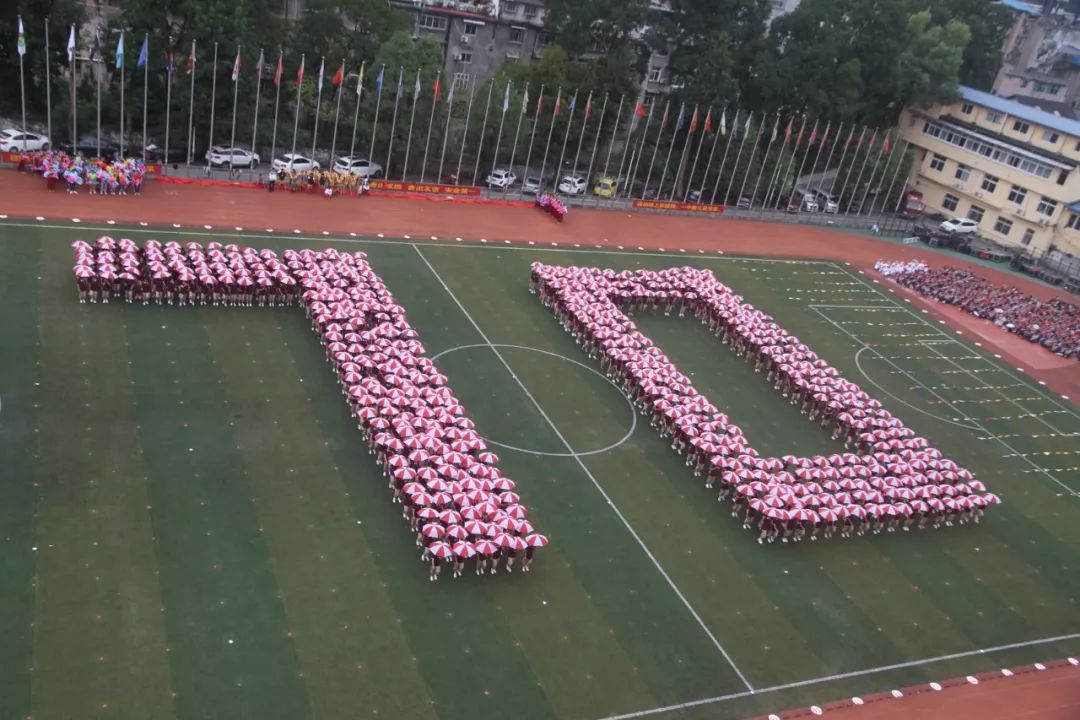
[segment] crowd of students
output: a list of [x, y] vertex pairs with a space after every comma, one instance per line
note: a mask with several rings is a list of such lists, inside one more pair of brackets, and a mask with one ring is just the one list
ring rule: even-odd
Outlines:
[[[742, 516], [744, 528], [757, 528], [760, 542], [793, 541], [978, 522], [984, 510], [1000, 500], [969, 472], [945, 457], [795, 337], [716, 280], [711, 271], [687, 267], [634, 271], [533, 264], [531, 287], [591, 357], [598, 357], [610, 378], [621, 386], [661, 433], [722, 501], [732, 500], [734, 516]], [[854, 451], [809, 457], [761, 457], [731, 418], [717, 409], [648, 337], [639, 332], [628, 314], [649, 311], [694, 316], [745, 359], [781, 394]]]
[[19, 168], [41, 174], [50, 190], [59, 182], [63, 182], [69, 194], [76, 194], [83, 188], [91, 194], [116, 195], [140, 194], [146, 168], [141, 159], [127, 158], [107, 163], [101, 160], [92, 160], [79, 155], [70, 155], [64, 152], [52, 150], [20, 154]]
[[878, 271], [902, 285], [928, 297], [956, 306], [977, 317], [989, 320], [1001, 327], [1066, 358], [1080, 358], [1080, 308], [1075, 304], [1058, 299], [1041, 301], [1015, 287], [1006, 285], [996, 286], [985, 278], [957, 268], [932, 269], [922, 263], [890, 263], [879, 261], [875, 266]]
[[534, 530], [512, 480], [501, 473], [498, 456], [489, 451], [443, 376], [428, 356], [400, 306], [360, 252], [286, 250], [280, 259], [275, 252], [212, 242], [208, 244], [147, 241], [142, 248], [131, 240], [102, 237], [93, 244], [74, 241], [75, 271], [81, 301], [106, 302], [110, 299], [173, 304], [280, 305], [302, 304], [325, 350], [345, 397], [372, 454], [376, 455], [388, 480], [394, 503], [400, 503], [433, 582], [447, 565], [455, 578], [463, 574], [466, 560], [474, 559], [476, 574], [495, 573], [501, 562], [509, 572], [518, 560], [521, 571], [529, 572], [536, 548], [546, 546], [548, 539]]
[[329, 197], [335, 194], [359, 195], [368, 189], [368, 179], [348, 173], [342, 173], [326, 170], [297, 171], [286, 169], [271, 169], [267, 177], [268, 190], [273, 193], [277, 187], [293, 192], [314, 192]]

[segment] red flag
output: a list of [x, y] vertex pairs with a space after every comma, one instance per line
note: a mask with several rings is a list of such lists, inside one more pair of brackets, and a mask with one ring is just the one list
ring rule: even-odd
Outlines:
[[639, 100], [636, 105], [635, 110], [635, 115], [639, 118], [646, 118], [646, 111], [643, 103]]
[[704, 132], [711, 135], [713, 132], [711, 111], [711, 107], [706, 116], [704, 123]]
[[857, 153], [861, 148], [862, 143], [864, 139], [865, 133], [865, 126], [859, 137], [855, 152]]
[[296, 80], [297, 86], [302, 85], [304, 75], [305, 59], [302, 55], [301, 65], [299, 67]]
[[829, 135], [830, 129], [828, 124], [822, 136], [821, 141], [822, 146], [826, 145], [829, 139]]
[[589, 118], [591, 113], [591, 100], [592, 94], [591, 96], [591, 92], [587, 99], [586, 105], [584, 111], [584, 117], [586, 121]]
[[817, 133], [818, 121], [815, 121], [811, 134], [808, 141], [808, 147], [813, 145], [817, 138]]
[[891, 136], [887, 135], [884, 140], [882, 146], [882, 154], [888, 155], [890, 151]]
[[784, 144], [790, 144], [792, 134], [793, 124], [793, 118], [789, 118], [789, 121], [786, 127], [784, 135]]
[[844, 144], [843, 151], [846, 153], [849, 147], [854, 134], [854, 127], [852, 127], [849, 132], [849, 135]]
[[343, 82], [344, 78], [344, 64], [342, 63], [337, 70], [332, 78], [331, 83], [334, 86], [339, 86]]
[[692, 134], [696, 132], [698, 125], [699, 114], [698, 113], [698, 108], [696, 105], [690, 122], [689, 130], [689, 134]]
[[665, 129], [668, 122], [669, 117], [670, 101], [665, 107], [664, 113], [662, 117], [661, 126], [662, 129]]
[[556, 102], [554, 106], [553, 112], [553, 116], [558, 116], [561, 111], [561, 88], [557, 94]]
[[282, 55], [279, 54], [279, 60], [275, 70], [274, 79], [274, 85], [280, 87], [280, 85], [283, 73], [283, 60]]
[[805, 128], [805, 119], [801, 125], [799, 133], [795, 141], [795, 148], [799, 147], [803, 139], [804, 132]]
[[188, 75], [192, 74], [194, 70], [196, 62], [195, 50], [195, 46], [193, 41], [191, 53], [189, 55], [187, 60], [185, 73]]
[[441, 76], [437, 74], [436, 77], [433, 90], [434, 94], [434, 102], [437, 103], [441, 100]]
[[541, 114], [542, 110], [543, 98], [543, 89], [541, 89], [540, 93], [537, 100], [536, 113], [537, 116]]

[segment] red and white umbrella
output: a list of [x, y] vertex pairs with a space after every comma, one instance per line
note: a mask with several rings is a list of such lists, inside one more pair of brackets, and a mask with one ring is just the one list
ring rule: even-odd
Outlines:
[[503, 476], [492, 481], [492, 488], [499, 491], [510, 491], [515, 489], [516, 483], [510, 479]]
[[443, 537], [446, 531], [444, 526], [439, 523], [430, 523], [423, 526], [421, 533], [424, 538], [433, 539], [438, 539]]
[[501, 548], [496, 543], [490, 540], [480, 540], [473, 545], [475, 551], [480, 554], [487, 556], [491, 556], [497, 554]]
[[543, 547], [547, 545], [549, 541], [547, 537], [541, 534], [533, 533], [525, 537], [526, 544], [530, 547]]
[[516, 551], [524, 550], [527, 546], [525, 539], [515, 535], [508, 534], [504, 534], [495, 537], [494, 542], [501, 547]]
[[464, 529], [470, 534], [479, 536], [486, 533], [488, 524], [480, 520], [469, 520], [464, 523]]
[[428, 506], [433, 504], [433, 500], [432, 496], [425, 492], [410, 494], [409, 499], [414, 505], [421, 506]]
[[490, 465], [498, 464], [499, 460], [498, 456], [489, 451], [486, 451], [478, 453], [477, 458], [480, 462]]
[[428, 552], [433, 556], [439, 559], [447, 559], [453, 555], [453, 549], [448, 543], [441, 541], [432, 542], [428, 547]]
[[465, 540], [469, 537], [469, 533], [462, 525], [451, 525], [446, 528], [445, 537], [457, 540]]
[[423, 520], [436, 520], [438, 516], [438, 511], [430, 507], [422, 507], [416, 511], [416, 516]]
[[453, 525], [458, 524], [462, 521], [462, 517], [459, 512], [452, 510], [444, 510], [439, 513], [439, 521], [447, 525]]
[[452, 550], [457, 557], [464, 559], [470, 558], [477, 554], [477, 551], [473, 544], [463, 540], [453, 543]]

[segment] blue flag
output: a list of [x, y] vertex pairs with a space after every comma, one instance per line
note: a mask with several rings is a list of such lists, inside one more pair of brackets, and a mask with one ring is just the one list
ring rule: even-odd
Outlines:
[[572, 115], [576, 107], [576, 91], [575, 94], [572, 98], [568, 106], [568, 114]]
[[681, 104], [679, 113], [676, 125], [676, 131], [682, 130], [684, 125], [685, 117], [685, 104]]
[[148, 36], [144, 36], [144, 40], [137, 61], [137, 67], [142, 67], [146, 65], [148, 61]]
[[124, 35], [121, 31], [116, 51], [115, 60], [115, 67], [118, 69], [123, 69], [124, 65]]
[[380, 95], [383, 87], [384, 77], [384, 66], [378, 74], [376, 80], [376, 87], [377, 91]]

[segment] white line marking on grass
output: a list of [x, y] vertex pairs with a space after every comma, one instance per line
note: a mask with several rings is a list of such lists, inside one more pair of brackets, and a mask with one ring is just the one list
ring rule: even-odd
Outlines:
[[608, 716], [601, 720], [627, 720], [690, 708], [703, 706], [754, 695], [759, 696], [770, 693], [896, 670], [922, 666], [946, 661], [1069, 640], [1080, 639], [1080, 633], [1071, 634], [1020, 642], [920, 659], [849, 672], [825, 676], [762, 688], [752, 692], [741, 692], [624, 714]]
[[[708, 637], [737, 675], [750, 694], [754, 689], [728, 653], [702, 619], [622, 513], [580, 457], [574, 456], [575, 461], [647, 556]], [[499, 351], [486, 335], [475, 320], [419, 248], [414, 244], [415, 251], [470, 323], [517, 383], [569, 453], [575, 453], [573, 448]]]
[[482, 343], [457, 346], [442, 351], [430, 357], [433, 363], [440, 358], [455, 351], [478, 348], [485, 348], [489, 347], [519, 349], [551, 356], [579, 366], [597, 376], [616, 389], [619, 395], [625, 399], [630, 409], [631, 417], [631, 427], [620, 440], [605, 447], [593, 450], [570, 453], [559, 453], [539, 451], [519, 447], [496, 441], [489, 438], [483, 438], [486, 442], [503, 448], [537, 456], [552, 457], [582, 457], [605, 453], [622, 445], [633, 435], [637, 426], [637, 412], [632, 400], [626, 396], [618, 385], [603, 373], [588, 365], [560, 354], [528, 346], [509, 344], [495, 344], [490, 346]]

